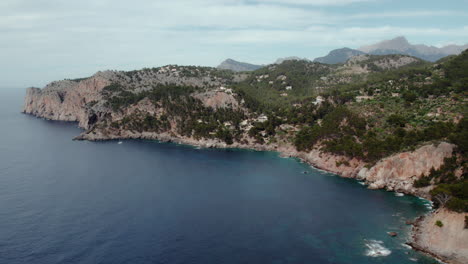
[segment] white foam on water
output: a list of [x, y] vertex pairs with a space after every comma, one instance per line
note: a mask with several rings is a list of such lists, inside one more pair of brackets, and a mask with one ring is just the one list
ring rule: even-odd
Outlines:
[[366, 245], [367, 249], [365, 253], [366, 256], [373, 257], [383, 257], [387, 256], [391, 254], [391, 251], [387, 248], [384, 247], [382, 241], [374, 240], [366, 240], [365, 247]]
[[409, 258], [411, 261], [416, 262], [419, 260], [415, 258]]
[[366, 185], [365, 182], [360, 181], [358, 182], [360, 185], [364, 185], [362, 186]]
[[328, 171], [324, 170], [311, 166], [310, 166], [311, 168], [324, 174], [333, 175], [334, 175], [333, 173]]
[[400, 244], [405, 248], [410, 249], [412, 249], [412, 247], [404, 243]]
[[400, 197], [405, 196], [403, 195], [405, 194], [396, 192], [395, 195], [395, 196]]

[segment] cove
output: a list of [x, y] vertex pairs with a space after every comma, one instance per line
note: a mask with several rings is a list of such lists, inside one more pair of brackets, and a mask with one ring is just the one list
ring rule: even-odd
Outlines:
[[[20, 114], [23, 90], [0, 89], [0, 119], [2, 123], [0, 134], [0, 263], [434, 263], [435, 261], [404, 246], [410, 228], [404, 222], [427, 212], [426, 202], [411, 196], [396, 197], [394, 193], [368, 190], [355, 181], [316, 170], [294, 159], [280, 158], [277, 153], [241, 150], [201, 149], [175, 144], [146, 141], [100, 142], [71, 141], [81, 131], [75, 124], [47, 121]], [[392, 238], [386, 233], [396, 231], [399, 236]]]

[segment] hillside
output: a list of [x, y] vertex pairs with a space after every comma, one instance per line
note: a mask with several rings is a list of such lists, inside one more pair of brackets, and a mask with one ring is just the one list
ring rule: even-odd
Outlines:
[[[413, 246], [436, 255], [446, 261], [456, 263], [468, 258], [467, 252], [462, 250], [447, 251], [440, 241], [452, 238], [449, 243], [456, 244], [463, 240], [457, 226], [468, 210], [468, 180], [467, 173], [468, 123], [467, 119], [468, 51], [464, 51], [461, 55], [444, 58], [436, 63], [430, 63], [408, 55], [358, 55], [341, 64], [324, 64], [302, 60], [288, 60], [249, 72], [237, 73], [233, 71], [204, 67], [168, 65], [163, 67], [126, 72], [120, 71], [99, 72], [88, 78], [52, 82], [43, 89], [31, 88], [27, 90], [23, 112], [48, 119], [78, 122], [85, 132], [75, 138], [80, 140], [151, 139], [176, 142], [206, 147], [227, 147], [277, 151], [286, 156], [297, 157], [321, 169], [361, 180], [372, 189], [384, 189], [425, 197], [432, 200], [436, 207], [449, 209], [442, 214], [444, 225], [451, 227], [441, 232], [427, 220], [415, 225], [416, 234]], [[424, 237], [418, 230], [429, 230], [433, 235]], [[427, 239], [439, 239], [436, 244], [428, 242]]]
[[[281, 150], [288, 155], [303, 157], [316, 166], [352, 177], [363, 177], [370, 185], [433, 197], [437, 204], [437, 194], [448, 193], [453, 199], [445, 205], [455, 211], [467, 211], [468, 199], [458, 194], [453, 188], [462, 188], [466, 182], [466, 99], [468, 51], [438, 63], [428, 63], [413, 57], [402, 55], [362, 55], [353, 57], [344, 64], [330, 65], [299, 60], [287, 60], [280, 64], [272, 64], [249, 73], [242, 73], [206, 67], [168, 65], [164, 67], [127, 72], [100, 72], [89, 78], [54, 82], [42, 89], [29, 88], [23, 112], [55, 120], [77, 121], [85, 130], [77, 139], [98, 140], [125, 138], [146, 138], [176, 141], [199, 145]], [[371, 168], [386, 158], [398, 153], [416, 151], [423, 146], [434, 145], [435, 149], [442, 140], [455, 145], [439, 145], [441, 154], [406, 178], [404, 183], [382, 182]]]

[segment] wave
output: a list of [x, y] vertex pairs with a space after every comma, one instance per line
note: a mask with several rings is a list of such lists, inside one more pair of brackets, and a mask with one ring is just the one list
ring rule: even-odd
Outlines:
[[391, 251], [383, 246], [383, 242], [378, 240], [367, 240], [365, 244], [365, 245], [367, 248], [365, 255], [371, 257], [383, 257], [387, 256], [391, 254]]
[[405, 248], [407, 249], [411, 249], [413, 248], [405, 243], [400, 244]]

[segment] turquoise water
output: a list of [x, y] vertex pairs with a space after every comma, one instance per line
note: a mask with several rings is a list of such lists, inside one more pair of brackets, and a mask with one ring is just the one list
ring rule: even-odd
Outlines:
[[[404, 246], [410, 227], [405, 225], [405, 221], [427, 212], [426, 203], [418, 198], [406, 196], [398, 197], [392, 192], [368, 190], [355, 180], [345, 179], [316, 170], [294, 159], [280, 158], [276, 153], [239, 150], [198, 149], [187, 146], [147, 141], [95, 142], [71, 141], [81, 131], [75, 124], [47, 121], [20, 114], [23, 91], [5, 89], [0, 91], [0, 205], [0, 263], [404, 263], [434, 263], [436, 262]], [[386, 234], [395, 230], [399, 235], [394, 239]]]

